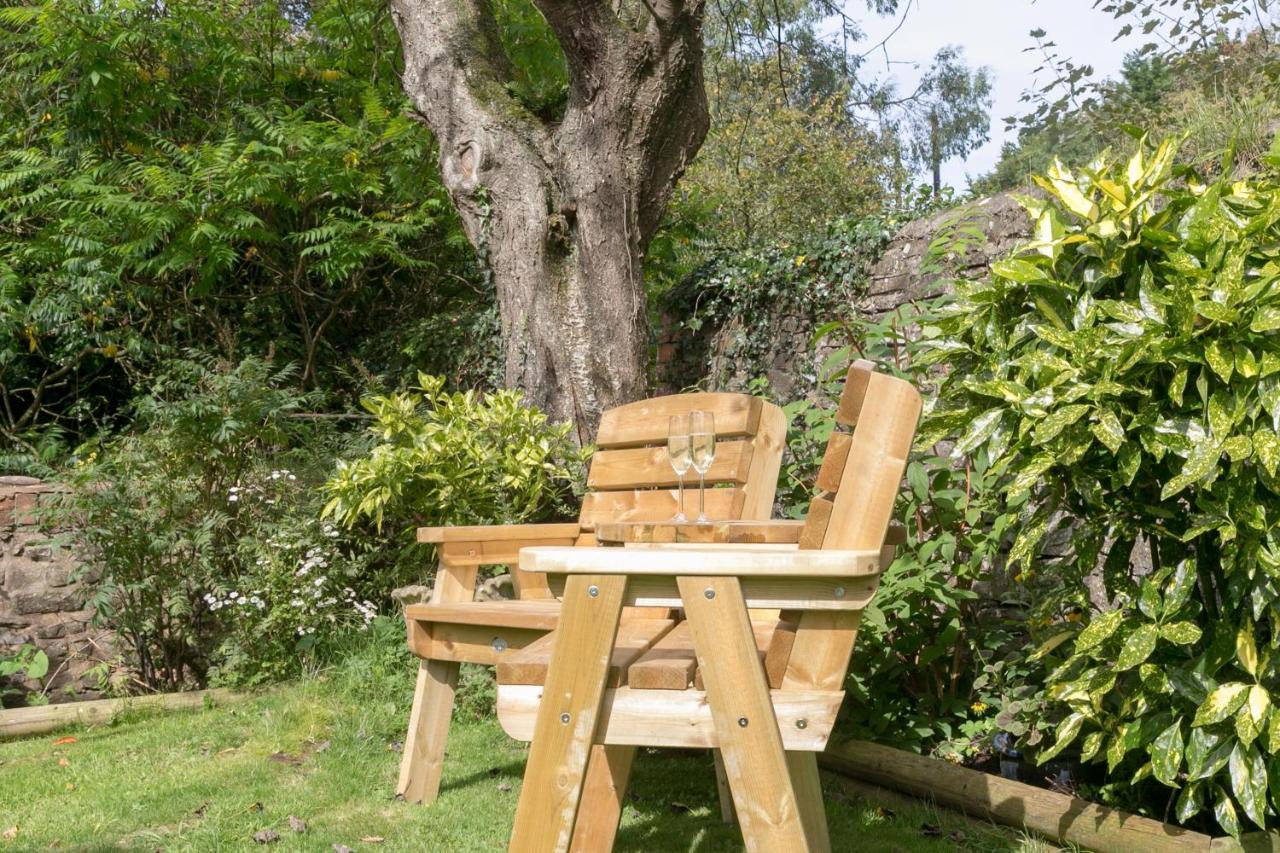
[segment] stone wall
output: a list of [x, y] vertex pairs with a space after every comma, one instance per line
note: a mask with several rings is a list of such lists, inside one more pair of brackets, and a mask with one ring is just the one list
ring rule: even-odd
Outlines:
[[25, 684], [26, 689], [44, 689], [51, 702], [98, 697], [97, 678], [88, 671], [113, 655], [111, 633], [91, 626], [92, 609], [85, 607], [86, 594], [82, 583], [75, 580], [80, 564], [74, 551], [62, 538], [41, 529], [36, 520], [39, 507], [48, 505], [60, 491], [60, 486], [27, 477], [0, 476], [0, 655], [10, 655], [27, 643], [45, 650], [51, 665], [43, 684]]
[[[748, 360], [740, 356], [739, 338], [745, 333], [735, 321], [718, 328], [705, 327], [697, 333], [677, 330], [678, 318], [663, 318], [658, 327], [657, 386], [662, 393], [675, 393], [697, 383], [711, 390], [742, 391], [753, 377], [765, 375], [779, 399], [792, 399], [811, 386], [831, 350], [821, 342], [815, 347], [812, 334], [819, 323], [856, 314], [875, 321], [909, 303], [928, 300], [944, 294], [949, 279], [970, 279], [984, 275], [991, 261], [1002, 256], [1030, 237], [1030, 219], [1010, 194], [1002, 193], [908, 223], [892, 238], [868, 275], [868, 292], [853, 305], [831, 304], [826, 315], [815, 319], [791, 315], [783, 303], [774, 315], [759, 319], [767, 324], [770, 349], [763, 359]], [[961, 250], [926, 263], [931, 243], [943, 231], [961, 232], [977, 229], [986, 239], [968, 237]]]

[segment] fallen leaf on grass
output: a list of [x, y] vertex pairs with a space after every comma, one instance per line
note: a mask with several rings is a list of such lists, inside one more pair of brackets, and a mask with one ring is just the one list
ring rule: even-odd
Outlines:
[[206, 810], [210, 803], [206, 801], [199, 806], [192, 812], [193, 816], [198, 818], [203, 816]]
[[505, 781], [500, 783], [499, 783], [497, 787], [499, 791], [504, 793], [508, 792], [512, 790], [512, 783]]
[[673, 801], [668, 805], [672, 813], [679, 814], [687, 813], [691, 809], [688, 805], [678, 802]]
[[939, 826], [928, 823], [922, 823], [920, 827], [921, 834], [926, 837], [940, 837], [942, 833]]
[[252, 812], [262, 812], [264, 808], [262, 802], [255, 802], [248, 806], [247, 811]]
[[64, 767], [69, 766], [70, 762], [64, 757], [58, 758], [58, 765]]
[[327, 739], [318, 743], [315, 747], [313, 751], [316, 753], [320, 753], [328, 750], [331, 745], [331, 741]]
[[363, 843], [377, 844], [381, 844], [385, 841], [384, 837], [378, 836], [368, 836], [360, 838]]
[[388, 750], [396, 753], [402, 752], [403, 748], [403, 743], [398, 740], [392, 740], [387, 747]]
[[280, 835], [272, 829], [263, 829], [256, 833], [252, 836], [254, 841], [259, 844], [267, 844], [276, 842], [280, 840]]
[[59, 746], [76, 743], [77, 739], [76, 737], [66, 736], [58, 739], [54, 741], [53, 746]]
[[288, 823], [292, 831], [296, 833], [302, 833], [306, 832], [307, 828], [306, 822], [292, 815], [288, 816]]
[[966, 834], [961, 830], [954, 830], [948, 834], [948, 838], [955, 843], [961, 844], [966, 841]]
[[4, 831], [0, 836], [5, 840], [12, 840], [17, 837], [20, 828], [16, 825], [13, 825]]
[[276, 752], [269, 756], [269, 759], [276, 762], [286, 764], [293, 766], [297, 766], [303, 763], [303, 759], [299, 756], [280, 752]]
[[892, 809], [882, 806], [878, 806], [875, 813], [879, 817], [887, 819], [895, 818], [896, 814]]

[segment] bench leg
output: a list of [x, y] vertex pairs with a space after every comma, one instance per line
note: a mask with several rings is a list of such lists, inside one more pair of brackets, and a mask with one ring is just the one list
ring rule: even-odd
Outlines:
[[601, 712], [611, 656], [621, 615], [626, 576], [570, 575], [565, 587], [560, 623], [536, 720], [521, 796], [517, 808], [509, 850], [517, 853], [567, 853], [572, 840], [589, 759]]
[[435, 800], [439, 791], [449, 724], [452, 716], [459, 666], [456, 662], [424, 660], [420, 664], [408, 731], [404, 745], [397, 794], [409, 802], [428, 804]]
[[736, 813], [734, 809], [732, 796], [725, 769], [723, 757], [719, 749], [712, 749], [713, 754], [717, 788], [722, 822], [732, 824], [736, 822]]
[[810, 853], [830, 853], [831, 848], [820, 777], [815, 752], [786, 752], [786, 758], [789, 774], [800, 810]]
[[627, 788], [636, 751], [635, 746], [606, 746], [598, 744], [592, 747], [578, 816], [569, 853], [599, 853], [613, 849], [624, 805]]
[[763, 666], [759, 658], [740, 583], [735, 577], [679, 577], [677, 581], [687, 616], [745, 846], [748, 851], [803, 851], [809, 848]]

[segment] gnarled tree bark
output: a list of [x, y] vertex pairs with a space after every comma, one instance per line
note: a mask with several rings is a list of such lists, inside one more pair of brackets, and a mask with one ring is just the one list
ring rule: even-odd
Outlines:
[[708, 119], [702, 69], [702, 0], [622, 0], [617, 6], [598, 0], [535, 0], [565, 54], [569, 75], [568, 101], [562, 117], [552, 122], [534, 115], [508, 92], [513, 70], [502, 46], [489, 0], [389, 0], [405, 53], [404, 85], [416, 109], [440, 142], [443, 177], [471, 240], [488, 259], [496, 284], [506, 361], [505, 381], [558, 419], [574, 422], [580, 442], [589, 440], [603, 409], [644, 396], [648, 334], [641, 263], [679, 177], [705, 137]]

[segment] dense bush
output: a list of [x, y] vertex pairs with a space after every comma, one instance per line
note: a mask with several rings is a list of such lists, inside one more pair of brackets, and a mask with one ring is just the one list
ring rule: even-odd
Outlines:
[[268, 352], [299, 365], [294, 382], [303, 387], [339, 390], [352, 401], [372, 374], [400, 374], [409, 364], [452, 372], [466, 384], [485, 378], [493, 356], [491, 327], [456, 320], [491, 303], [438, 177], [434, 140], [408, 116], [399, 81], [400, 47], [385, 4], [378, 2], [142, 2], [138, 0], [50, 2], [0, 7], [0, 396], [0, 437], [34, 452], [51, 430], [62, 429], [70, 444], [110, 424], [164, 358], [191, 346], [232, 360]]
[[[985, 454], [1008, 510], [1020, 514], [1009, 559], [1036, 598], [1036, 623], [1047, 639], [1037, 654], [1056, 664], [1047, 681], [1057, 732], [1040, 750], [1040, 760], [1076, 746], [1085, 760], [1106, 761], [1109, 781], [1101, 795], [1186, 822], [1203, 811], [1233, 835], [1248, 821], [1273, 828], [1280, 799], [1280, 716], [1271, 699], [1279, 685], [1280, 544], [1274, 531], [1280, 514], [1280, 218], [1280, 143], [1265, 160], [1269, 170], [1250, 180], [1207, 179], [1175, 164], [1175, 145], [1168, 141], [1153, 151], [1142, 145], [1127, 162], [1103, 158], [1075, 175], [1058, 166], [1038, 181], [1048, 198], [1024, 201], [1035, 222], [1035, 240], [1024, 252], [994, 264], [988, 280], [958, 285], [956, 302], [937, 326], [933, 358], [950, 366], [928, 428], [960, 436], [957, 454]], [[1056, 527], [1070, 525], [1072, 547], [1064, 557], [1047, 555], [1043, 544]], [[1066, 618], [1096, 605], [1103, 609], [1080, 624]], [[1132, 568], [1133, 553], [1148, 555], [1150, 570]]]
[[[782, 327], [805, 336], [834, 319], [836, 331], [857, 298], [866, 292], [868, 272], [900, 221], [892, 217], [838, 218], [826, 223], [821, 233], [800, 241], [778, 240], [758, 247], [717, 249], [714, 255], [660, 298], [660, 311], [690, 332], [689, 341], [698, 344], [682, 355], [692, 363], [680, 367], [687, 374], [708, 380], [713, 387], [727, 387], [726, 365], [739, 368], [749, 377], [765, 373], [780, 344], [785, 344]], [[796, 396], [817, 386], [817, 371], [792, 363], [786, 366], [796, 380]], [[707, 350], [713, 331], [731, 329], [723, 351], [713, 353]]]
[[417, 525], [504, 524], [546, 520], [571, 514], [567, 501], [582, 481], [583, 463], [590, 451], [579, 449], [569, 437], [570, 424], [550, 424], [545, 414], [524, 404], [518, 391], [497, 391], [482, 395], [472, 392], [446, 392], [443, 379], [419, 373], [417, 387], [388, 395], [368, 397], [361, 402], [375, 418], [369, 430], [376, 442], [366, 456], [338, 462], [337, 471], [324, 487], [330, 498], [323, 514], [350, 528], [368, 519], [380, 530], [388, 521], [396, 533]]
[[74, 489], [59, 511], [61, 526], [70, 527], [88, 555], [87, 567], [98, 570], [91, 599], [98, 618], [119, 632], [129, 650], [129, 662], [144, 685], [171, 689], [214, 681], [255, 681], [297, 670], [300, 655], [320, 638], [330, 639], [344, 627], [365, 625], [388, 590], [372, 565], [370, 547], [320, 523], [318, 488], [336, 450], [336, 440], [314, 421], [291, 417], [306, 408], [309, 398], [294, 391], [296, 372], [250, 358], [231, 368], [205, 359], [172, 362], [147, 396], [137, 403], [137, 430], [82, 449], [84, 455], [70, 477]]

